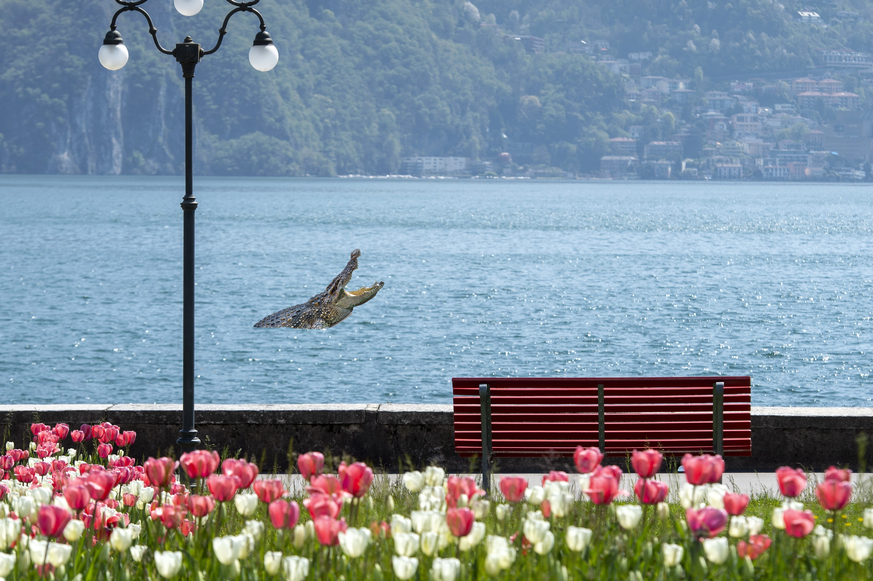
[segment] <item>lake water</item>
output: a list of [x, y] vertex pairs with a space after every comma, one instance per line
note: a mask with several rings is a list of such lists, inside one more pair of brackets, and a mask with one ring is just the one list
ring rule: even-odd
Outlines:
[[[752, 375], [754, 405], [807, 406], [870, 406], [873, 288], [873, 192], [867, 185], [507, 181], [236, 179], [196, 178], [197, 219], [197, 403], [406, 402], [449, 403], [452, 376], [619, 376]], [[182, 178], [5, 176], [0, 184], [0, 404], [181, 402], [182, 274]], [[320, 293], [344, 266], [355, 247], [363, 251], [351, 288], [385, 280], [385, 289], [338, 326], [324, 331], [252, 328], [260, 318]]]

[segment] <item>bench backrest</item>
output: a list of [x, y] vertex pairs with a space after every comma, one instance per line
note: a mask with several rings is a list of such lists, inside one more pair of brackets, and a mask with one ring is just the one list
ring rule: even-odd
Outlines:
[[479, 397], [479, 385], [489, 385], [491, 404], [491, 445], [494, 457], [555, 456], [571, 456], [578, 445], [598, 447], [608, 455], [624, 455], [635, 449], [656, 448], [669, 455], [714, 452], [714, 384], [724, 382], [723, 411], [723, 451], [725, 456], [751, 456], [751, 377], [713, 377], [637, 378], [453, 378], [455, 445], [456, 452], [462, 456], [482, 455], [481, 411]]

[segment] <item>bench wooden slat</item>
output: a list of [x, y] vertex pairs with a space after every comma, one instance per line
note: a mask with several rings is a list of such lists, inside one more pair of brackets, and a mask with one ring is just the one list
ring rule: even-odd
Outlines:
[[[549, 405], [543, 404], [518, 406], [503, 404], [492, 405], [492, 411], [494, 415], [502, 414], [515, 417], [523, 416], [532, 413], [597, 413], [597, 405]], [[640, 413], [660, 413], [665, 414], [687, 412], [712, 412], [712, 403], [706, 404], [684, 404], [679, 411], [675, 405], [665, 404], [634, 405], [630, 404], [606, 404], [607, 411], [615, 413], [627, 413], [631, 412]], [[735, 410], [742, 411], [751, 407], [746, 404], [738, 403], [725, 403], [725, 414]], [[479, 405], [463, 404], [457, 404], [456, 408], [462, 413], [476, 413], [479, 408]]]
[[[588, 396], [596, 398], [599, 388], [595, 387], [580, 388], [572, 387], [558, 389], [518, 388], [493, 388], [492, 397], [518, 396], [530, 396], [535, 395], [539, 396], [558, 397], [572, 396], [579, 397]], [[712, 385], [690, 388], [685, 387], [675, 388], [616, 388], [608, 385], [610, 396], [632, 396], [645, 397], [649, 394], [682, 396], [687, 395], [712, 396]], [[725, 388], [725, 395], [750, 394], [751, 390], [750, 386], [733, 386]], [[460, 397], [478, 397], [478, 391], [471, 388], [455, 389], [453, 396]]]
[[[547, 397], [539, 395], [517, 396], [492, 395], [492, 407], [499, 405], [516, 405], [520, 406], [535, 405], [554, 405], [558, 406], [571, 405], [598, 405], [598, 399], [596, 395], [592, 396], [573, 396]], [[671, 405], [696, 403], [702, 405], [712, 405], [712, 395], [685, 395], [681, 396], [673, 395], [617, 396], [611, 394], [606, 397], [605, 402], [607, 406], [615, 405], [664, 404]], [[751, 394], [733, 394], [724, 396], [724, 403], [751, 403]], [[463, 400], [475, 398], [458, 398]]]
[[701, 377], [672, 377], [606, 378], [507, 378], [503, 377], [463, 378], [453, 378], [453, 390], [477, 388], [481, 384], [487, 384], [494, 389], [499, 389], [503, 387], [516, 387], [534, 389], [562, 388], [566, 386], [581, 387], [592, 387], [596, 389], [599, 384], [612, 388], [631, 387], [653, 388], [666, 387], [711, 387], [714, 382], [724, 382], [726, 391], [729, 387], [738, 386], [751, 386], [751, 380], [750, 376], [703, 376]]
[[[712, 413], [710, 411], [689, 413], [676, 412], [668, 414], [662, 413], [643, 414], [639, 413], [618, 414], [612, 413], [607, 420], [607, 426], [614, 423], [659, 421], [666, 417], [671, 423], [701, 421], [712, 422]], [[549, 422], [564, 423], [569, 422], [574, 423], [592, 421], [597, 424], [597, 411], [586, 413], [549, 413], [545, 412], [535, 413], [526, 413], [523, 419], [509, 414], [500, 414], [496, 421], [529, 422]], [[751, 411], [734, 411], [725, 415], [726, 421], [736, 421], [751, 422]], [[460, 414], [456, 412], [455, 417], [455, 423], [479, 422], [479, 413], [466, 413]]]

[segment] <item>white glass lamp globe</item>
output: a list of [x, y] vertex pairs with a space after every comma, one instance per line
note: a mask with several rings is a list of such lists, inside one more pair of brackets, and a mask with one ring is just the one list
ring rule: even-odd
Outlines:
[[174, 4], [177, 11], [184, 16], [193, 16], [199, 13], [203, 6], [205, 0], [174, 0]]
[[104, 44], [99, 48], [98, 57], [100, 62], [107, 70], [118, 70], [125, 66], [129, 58], [129, 54], [128, 50], [124, 44]]
[[268, 45], [255, 45], [250, 49], [249, 58], [251, 64], [257, 71], [266, 72], [272, 70], [277, 64], [279, 59], [279, 55], [278, 51], [274, 45], [270, 44]]

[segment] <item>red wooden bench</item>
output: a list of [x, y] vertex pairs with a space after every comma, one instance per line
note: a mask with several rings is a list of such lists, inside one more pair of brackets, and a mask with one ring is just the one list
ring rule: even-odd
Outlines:
[[462, 457], [481, 456], [483, 460], [483, 485], [488, 486], [492, 459], [496, 457], [539, 457], [572, 456], [577, 446], [597, 447], [606, 455], [626, 455], [635, 449], [656, 448], [666, 455], [711, 452], [727, 456], [751, 456], [751, 377], [710, 377], [638, 378], [453, 378], [455, 450]]

